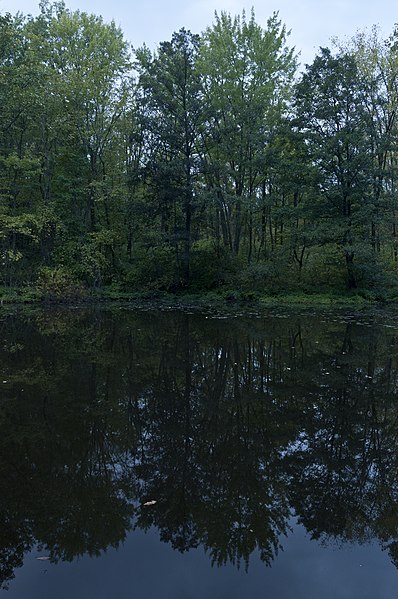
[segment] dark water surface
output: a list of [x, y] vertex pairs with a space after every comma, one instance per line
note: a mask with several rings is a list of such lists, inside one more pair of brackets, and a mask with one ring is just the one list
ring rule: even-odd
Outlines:
[[184, 599], [220, 598], [333, 599], [396, 599], [398, 591], [398, 315], [276, 314], [227, 317], [116, 307], [111, 310], [93, 308], [1, 311], [0, 317], [0, 594], [11, 599], [90, 598]]

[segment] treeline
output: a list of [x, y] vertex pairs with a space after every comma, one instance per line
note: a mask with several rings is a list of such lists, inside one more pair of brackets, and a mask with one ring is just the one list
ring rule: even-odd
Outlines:
[[0, 15], [0, 284], [7, 287], [30, 286], [55, 294], [79, 293], [94, 287], [111, 286], [121, 290], [207, 290], [223, 287], [254, 291], [301, 289], [388, 289], [397, 285], [398, 248], [397, 235], [397, 173], [398, 29], [386, 40], [380, 40], [376, 29], [369, 34], [357, 34], [346, 46], [322, 49], [301, 75], [295, 50], [288, 45], [288, 32], [275, 13], [262, 28], [253, 15], [234, 17], [222, 12], [200, 36], [182, 29], [151, 53], [148, 48], [131, 49], [119, 28], [97, 16], [68, 10], [63, 2], [42, 1], [40, 16]]

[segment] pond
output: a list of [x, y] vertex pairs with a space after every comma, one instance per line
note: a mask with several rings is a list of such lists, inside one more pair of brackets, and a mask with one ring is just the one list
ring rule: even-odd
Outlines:
[[180, 599], [267, 597], [282, 599], [397, 599], [398, 584], [398, 314], [314, 313], [218, 314], [117, 307], [8, 308], [0, 313], [0, 483], [0, 594], [11, 599], [90, 598]]

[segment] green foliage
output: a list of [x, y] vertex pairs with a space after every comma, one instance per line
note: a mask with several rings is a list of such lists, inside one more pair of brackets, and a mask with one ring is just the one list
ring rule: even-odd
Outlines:
[[132, 264], [127, 268], [123, 278], [123, 284], [126, 289], [133, 290], [141, 289], [146, 291], [161, 290], [170, 290], [178, 288], [180, 282], [177, 277], [174, 258], [175, 252], [174, 248], [168, 245], [145, 248], [137, 248], [133, 255]]
[[62, 267], [42, 267], [39, 272], [36, 286], [43, 299], [47, 301], [56, 301], [65, 300], [67, 301], [83, 299], [86, 295], [86, 291], [70, 270]]
[[105, 286], [131, 290], [210, 290], [225, 286], [246, 294], [316, 288], [326, 290], [396, 289], [398, 256], [397, 129], [398, 31], [382, 42], [375, 29], [370, 35], [360, 34], [334, 52], [324, 47], [296, 81], [296, 53], [288, 44], [288, 31], [275, 12], [262, 28], [253, 15], [232, 16], [222, 11], [200, 36], [181, 28], [152, 53], [144, 46], [132, 55], [120, 29], [98, 16], [67, 9], [65, 3], [43, 1], [38, 16], [0, 15], [0, 283], [12, 288], [32, 284], [36, 279], [48, 295], [69, 294], [75, 284], [98, 290]]
[[[182, 28], [178, 33], [174, 33], [170, 42], [162, 42], [156, 55], [152, 56], [146, 47], [137, 51], [137, 66], [139, 73], [140, 102], [144, 116], [145, 125], [149, 135], [149, 147], [148, 174], [154, 197], [158, 201], [161, 224], [161, 232], [173, 242], [176, 248], [177, 269], [182, 283], [186, 286], [190, 284], [192, 222], [194, 217], [195, 203], [194, 195], [197, 191], [199, 139], [201, 126], [203, 122], [201, 80], [195, 64], [199, 45], [199, 37]], [[175, 233], [169, 237], [171, 226]]]
[[371, 204], [373, 185], [373, 170], [370, 141], [367, 133], [369, 116], [363, 101], [363, 93], [357, 65], [353, 57], [347, 54], [332, 56], [329, 49], [323, 49], [307, 69], [298, 85], [296, 94], [297, 124], [308, 145], [310, 157], [316, 168], [317, 185], [319, 192], [314, 211], [314, 217], [319, 223], [319, 237], [329, 243], [336, 243], [341, 249], [341, 253], [346, 265], [348, 289], [356, 288], [358, 284], [355, 265], [358, 247], [368, 243], [367, 238], [370, 234], [372, 209]]
[[225, 247], [219, 246], [212, 240], [202, 240], [193, 243], [192, 248], [191, 269], [192, 283], [191, 288], [198, 290], [208, 290], [215, 289], [221, 286], [230, 284], [234, 280], [239, 269], [239, 259], [227, 252]]
[[114, 254], [114, 247], [116, 236], [116, 232], [103, 229], [103, 230], [89, 234], [86, 242], [81, 245], [80, 250], [80, 258], [78, 266], [76, 270], [84, 280], [88, 282], [91, 286], [97, 287], [109, 282], [112, 278], [112, 258]]
[[250, 242], [249, 252], [252, 252], [253, 226], [251, 222], [253, 211], [259, 211], [257, 190], [264, 186], [267, 179], [267, 156], [274, 132], [286, 108], [296, 64], [294, 53], [286, 44], [288, 33], [276, 14], [269, 19], [265, 30], [255, 22], [254, 11], [248, 21], [244, 13], [233, 18], [223, 11], [220, 16], [216, 14], [215, 23], [204, 32], [197, 66], [203, 77], [203, 93], [207, 107], [206, 174], [208, 185], [217, 190], [217, 216], [220, 220], [224, 243], [238, 255], [241, 245], [245, 220], [249, 218]]
[[246, 291], [250, 291], [251, 290], [259, 292], [281, 290], [279, 289], [287, 287], [287, 279], [283, 276], [283, 272], [279, 269], [278, 261], [274, 260], [265, 262], [253, 263], [243, 268], [237, 280], [239, 287]]
[[37, 287], [26, 286], [22, 288], [12, 288], [8, 287], [0, 286], [0, 303], [30, 303], [37, 302], [41, 300], [41, 293], [35, 288]]

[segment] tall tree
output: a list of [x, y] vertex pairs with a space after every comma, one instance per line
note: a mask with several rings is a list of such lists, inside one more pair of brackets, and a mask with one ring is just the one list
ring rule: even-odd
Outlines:
[[365, 254], [370, 233], [370, 208], [372, 173], [372, 165], [369, 152], [368, 120], [364, 105], [363, 89], [354, 58], [345, 52], [334, 57], [329, 49], [321, 49], [320, 53], [307, 69], [297, 87], [296, 99], [297, 125], [308, 145], [312, 164], [316, 167], [318, 198], [314, 207], [313, 216], [318, 228], [318, 240], [321, 245], [335, 244], [343, 254], [345, 262], [348, 288], [352, 289], [358, 286], [355, 268], [355, 258]]
[[42, 264], [65, 266], [91, 283], [101, 283], [105, 274], [115, 268], [115, 243], [118, 226], [118, 210], [112, 190], [116, 168], [112, 151], [115, 141], [115, 128], [126, 100], [125, 84], [130, 68], [128, 48], [121, 31], [114, 23], [105, 24], [101, 17], [67, 10], [63, 2], [51, 4], [43, 0], [38, 18], [29, 18], [24, 26], [23, 39], [29, 50], [30, 62], [34, 71], [30, 88], [37, 102], [27, 108], [29, 121], [29, 147], [39, 162], [38, 185], [40, 193], [41, 214], [52, 215], [44, 234], [52, 236], [52, 242], [45, 244], [42, 237]]
[[37, 139], [40, 134], [38, 125], [37, 116], [41, 111], [44, 99], [43, 77], [39, 57], [33, 50], [30, 38], [26, 33], [28, 20], [18, 15], [14, 17], [7, 14], [0, 17], [0, 99], [2, 107], [0, 118], [0, 225], [1, 267], [3, 283], [7, 285], [31, 281], [32, 265], [36, 266], [40, 256], [39, 241], [45, 225], [45, 219], [38, 202], [40, 196], [39, 175], [41, 171], [41, 161], [37, 151]]
[[398, 33], [396, 28], [388, 40], [381, 40], [378, 27], [373, 27], [370, 33], [359, 32], [346, 44], [339, 43], [339, 47], [352, 55], [357, 65], [364, 86], [364, 102], [368, 119], [368, 132], [373, 163], [373, 188], [371, 234], [372, 252], [380, 258], [383, 253], [387, 262], [392, 253], [393, 261], [398, 260], [397, 232], [397, 213], [396, 192], [397, 167], [395, 147], [397, 139], [398, 65]]
[[203, 105], [200, 78], [195, 65], [199, 42], [199, 37], [182, 28], [179, 32], [173, 34], [171, 41], [161, 43], [157, 52], [153, 56], [145, 46], [136, 52], [142, 105], [146, 126], [146, 136], [149, 152], [148, 171], [158, 204], [161, 222], [161, 228], [165, 242], [175, 245], [179, 280], [185, 286], [190, 282], [190, 260], [192, 237], [192, 222], [195, 206], [195, 193], [199, 169], [199, 159], [197, 145], [199, 137], [199, 127]]
[[206, 156], [208, 181], [215, 191], [218, 201], [217, 209], [222, 225], [224, 241], [237, 254], [241, 245], [242, 229], [245, 219], [251, 232], [253, 213], [256, 208], [256, 191], [263, 181], [266, 168], [265, 150], [270, 142], [274, 128], [285, 109], [291, 83], [296, 67], [296, 60], [293, 49], [287, 48], [288, 33], [275, 12], [264, 29], [255, 22], [254, 11], [247, 21], [245, 15], [233, 17], [226, 13], [216, 14], [215, 24], [204, 31], [199, 62], [205, 91], [206, 105], [209, 106]]

